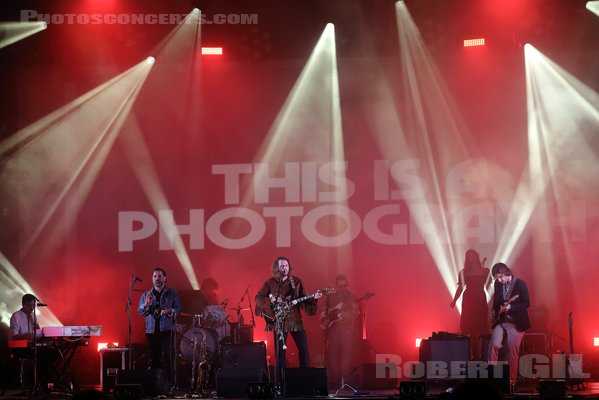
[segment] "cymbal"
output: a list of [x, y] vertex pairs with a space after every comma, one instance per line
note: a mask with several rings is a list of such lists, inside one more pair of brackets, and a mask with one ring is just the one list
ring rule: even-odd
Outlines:
[[231, 307], [230, 310], [238, 311], [242, 311], [249, 310], [249, 308], [233, 307]]

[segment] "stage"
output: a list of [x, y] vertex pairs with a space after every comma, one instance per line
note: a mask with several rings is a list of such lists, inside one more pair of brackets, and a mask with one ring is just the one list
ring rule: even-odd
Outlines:
[[[455, 387], [450, 387], [432, 382], [426, 382], [426, 392], [423, 396], [421, 392], [411, 395], [405, 392], [401, 394], [400, 389], [372, 390], [365, 388], [346, 388], [330, 387], [328, 395], [316, 396], [286, 396], [254, 397], [252, 398], [305, 399], [322, 399], [326, 398], [343, 399], [367, 399], [378, 400], [394, 398], [399, 399], [489, 399], [493, 398], [518, 399], [599, 399], [599, 381], [591, 381], [585, 382], [585, 388], [580, 390], [570, 387], [566, 387], [565, 396], [561, 396], [559, 390], [539, 393], [539, 383], [534, 381], [521, 382], [514, 392], [496, 397], [492, 394], [485, 394], [481, 392], [469, 391], [463, 395], [456, 391], [459, 385]], [[81, 387], [79, 392], [75, 393], [43, 392], [39, 394], [39, 398], [57, 399], [99, 399], [104, 398], [108, 399], [115, 398], [127, 399], [144, 398], [176, 399], [195, 398], [230, 398], [228, 397], [218, 397], [216, 391], [203, 396], [183, 390], [174, 390], [170, 394], [154, 396], [144, 395], [137, 397], [129, 392], [129, 398], [125, 394], [116, 396], [112, 393], [102, 393], [99, 386]], [[25, 394], [19, 389], [10, 389], [2, 393], [0, 399], [26, 399], [33, 397], [29, 394]], [[249, 398], [246, 396], [238, 398]]]

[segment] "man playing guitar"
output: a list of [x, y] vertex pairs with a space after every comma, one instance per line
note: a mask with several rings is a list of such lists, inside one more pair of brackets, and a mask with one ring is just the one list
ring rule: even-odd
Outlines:
[[495, 279], [493, 303], [493, 323], [491, 340], [489, 344], [489, 364], [493, 365], [497, 363], [499, 351], [502, 346], [503, 338], [507, 335], [506, 342], [510, 375], [510, 385], [512, 391], [517, 381], [520, 345], [525, 332], [531, 326], [527, 310], [530, 304], [529, 292], [526, 283], [521, 279], [517, 279], [512, 273], [511, 269], [504, 263], [496, 263], [492, 269], [492, 274]]
[[[274, 260], [271, 272], [272, 276], [267, 280], [255, 296], [256, 314], [264, 316], [267, 323], [265, 331], [274, 331], [276, 366], [276, 384], [284, 387], [284, 378], [283, 373], [286, 366], [286, 338], [289, 331], [298, 349], [300, 367], [305, 368], [309, 367], [309, 356], [308, 343], [300, 309], [301, 307], [310, 315], [315, 315], [317, 311], [317, 299], [323, 295], [320, 290], [312, 295], [306, 295], [302, 281], [296, 276], [291, 276], [291, 265], [288, 258], [280, 256]], [[293, 304], [293, 300], [304, 298], [301, 302]]]
[[344, 379], [347, 379], [350, 371], [352, 358], [352, 348], [356, 338], [355, 322], [359, 312], [358, 300], [354, 294], [348, 290], [348, 281], [345, 275], [341, 274], [336, 277], [336, 292], [327, 298], [326, 305], [326, 309], [322, 312], [320, 320], [321, 326], [325, 330], [326, 340], [326, 364], [329, 369], [329, 378], [331, 386], [337, 386], [345, 383]]

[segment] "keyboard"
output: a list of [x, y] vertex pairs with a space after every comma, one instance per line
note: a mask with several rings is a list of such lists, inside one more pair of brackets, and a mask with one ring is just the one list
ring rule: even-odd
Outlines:
[[87, 325], [85, 326], [48, 326], [42, 328], [42, 337], [71, 337], [69, 338], [78, 337], [98, 337], [102, 335], [102, 326], [91, 326]]
[[[72, 348], [82, 346], [89, 346], [89, 341], [85, 340], [68, 340], [64, 338], [41, 338], [36, 341], [36, 348], [45, 348], [49, 347], [58, 348]], [[15, 349], [33, 349], [33, 343], [31, 340], [21, 339], [14, 340], [8, 340], [8, 348]]]

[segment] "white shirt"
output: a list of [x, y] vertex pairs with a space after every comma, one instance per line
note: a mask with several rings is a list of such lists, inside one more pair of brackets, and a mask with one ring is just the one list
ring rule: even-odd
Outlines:
[[12, 314], [10, 321], [10, 331], [11, 337], [24, 334], [29, 334], [33, 335], [34, 331], [33, 313], [28, 315], [21, 309]]

